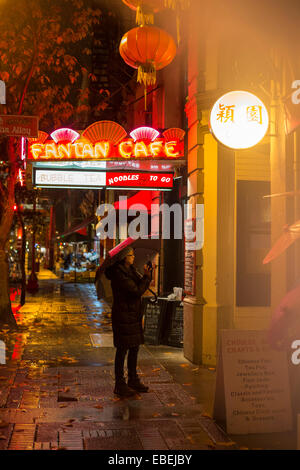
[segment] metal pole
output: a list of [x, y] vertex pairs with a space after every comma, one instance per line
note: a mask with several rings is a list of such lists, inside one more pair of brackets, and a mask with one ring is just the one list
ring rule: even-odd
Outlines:
[[77, 243], [75, 243], [75, 283], [77, 283], [77, 273], [76, 269], [77, 257]]
[[32, 293], [38, 291], [39, 288], [38, 281], [37, 277], [35, 273], [35, 239], [36, 223], [35, 219], [36, 213], [36, 196], [34, 193], [33, 208], [33, 224], [32, 245], [32, 271], [29, 277], [27, 286], [27, 290]]

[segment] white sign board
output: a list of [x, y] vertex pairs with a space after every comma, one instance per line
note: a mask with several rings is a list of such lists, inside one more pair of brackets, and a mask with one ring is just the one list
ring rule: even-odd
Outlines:
[[222, 421], [226, 419], [226, 428], [228, 433], [235, 434], [282, 432], [290, 430], [292, 426], [289, 382], [287, 357], [284, 352], [272, 350], [267, 343], [265, 331], [227, 330], [221, 330], [218, 359], [214, 412], [215, 419]]
[[257, 144], [265, 135], [267, 131], [269, 123], [269, 119], [267, 109], [261, 100], [251, 93], [244, 91], [233, 91], [224, 95], [216, 101], [211, 111], [210, 118], [210, 130], [219, 142], [232, 149], [244, 149], [249, 148]]
[[63, 170], [54, 170], [50, 169], [46, 170], [39, 169], [35, 169], [35, 173], [34, 184], [41, 187], [84, 187], [82, 188], [93, 187], [97, 188], [106, 186], [106, 173], [97, 171]]

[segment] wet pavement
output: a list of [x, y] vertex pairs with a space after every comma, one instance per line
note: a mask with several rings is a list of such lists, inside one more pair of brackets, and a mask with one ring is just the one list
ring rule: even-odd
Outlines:
[[15, 313], [20, 330], [12, 334], [6, 330], [0, 330], [0, 339], [6, 343], [6, 364], [0, 366], [0, 450], [58, 450], [201, 450], [253, 448], [295, 448], [294, 435], [285, 435], [286, 443], [279, 434], [273, 435], [273, 447], [260, 436], [240, 436], [236, 439], [229, 437], [211, 417], [215, 382], [215, 369], [195, 365], [184, 358], [182, 349], [165, 346], [141, 346], [139, 356], [139, 373], [144, 383], [149, 386], [149, 392], [129, 399], [119, 399], [113, 394], [114, 380], [113, 368], [115, 351], [112, 341], [110, 306], [97, 300], [94, 284], [77, 284], [63, 282], [48, 271], [42, 270], [39, 276], [40, 289], [36, 295], [27, 295], [26, 304]]

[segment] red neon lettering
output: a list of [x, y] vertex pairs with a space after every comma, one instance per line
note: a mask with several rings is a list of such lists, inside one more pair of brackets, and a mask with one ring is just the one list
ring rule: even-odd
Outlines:
[[119, 144], [119, 152], [123, 158], [129, 158], [132, 156], [132, 152], [133, 142], [131, 141], [124, 141]]
[[71, 145], [69, 142], [67, 145], [63, 144], [58, 145], [58, 154], [59, 158], [65, 158], [63, 157], [71, 158]]
[[41, 152], [42, 154], [43, 149], [43, 145], [41, 144], [36, 143], [31, 145], [31, 152], [34, 159], [39, 159]]
[[110, 152], [110, 142], [106, 141], [102, 142], [99, 142], [95, 144], [95, 157], [101, 157], [107, 158]]
[[165, 150], [166, 156], [171, 157], [177, 157], [179, 156], [179, 152], [176, 152], [175, 149], [177, 142], [175, 141], [165, 142]]
[[150, 151], [151, 155], [155, 156], [159, 155], [162, 149], [162, 142], [160, 141], [150, 142]]
[[82, 158], [83, 156], [83, 148], [84, 144], [79, 142], [74, 144], [75, 148], [75, 156], [78, 158]]
[[177, 158], [183, 155], [183, 148], [181, 142], [173, 141], [165, 141], [159, 138], [159, 140], [146, 144], [143, 140], [135, 143], [131, 140], [125, 140], [116, 145], [109, 141], [101, 141], [94, 144], [83, 141], [78, 141], [74, 143], [59, 143], [49, 142], [44, 144], [38, 143], [32, 143], [29, 147], [29, 158], [35, 160], [71, 160], [82, 159], [86, 160], [103, 159], [120, 159], [159, 158]]
[[60, 158], [57, 153], [57, 148], [55, 143], [47, 144], [46, 143], [45, 148], [46, 158], [50, 159], [51, 158], [56, 158], [54, 159]]
[[85, 144], [83, 148], [82, 156], [84, 157], [88, 156], [92, 158], [94, 157], [93, 148], [91, 144]]
[[135, 157], [137, 157], [137, 159], [140, 155], [141, 154], [146, 157], [148, 156], [147, 148], [144, 142], [138, 142], [135, 144], [134, 153]]

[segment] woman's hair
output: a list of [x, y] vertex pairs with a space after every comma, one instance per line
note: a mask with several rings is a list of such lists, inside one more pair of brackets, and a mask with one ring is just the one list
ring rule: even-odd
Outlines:
[[134, 248], [128, 247], [124, 248], [118, 255], [118, 260], [120, 261], [124, 261], [126, 257], [127, 256], [135, 251], [132, 249]]

